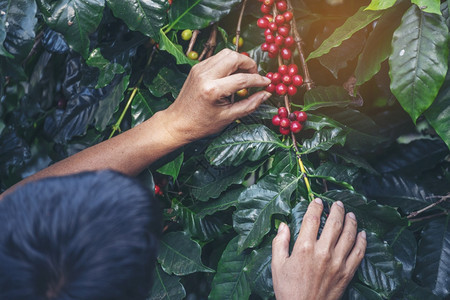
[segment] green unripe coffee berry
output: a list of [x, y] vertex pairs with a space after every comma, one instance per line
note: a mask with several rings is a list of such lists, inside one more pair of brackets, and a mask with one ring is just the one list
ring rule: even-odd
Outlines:
[[188, 29], [187, 29], [183, 31], [182, 30], [181, 37], [182, 39], [186, 41], [191, 39], [191, 38], [193, 34], [192, 30]]

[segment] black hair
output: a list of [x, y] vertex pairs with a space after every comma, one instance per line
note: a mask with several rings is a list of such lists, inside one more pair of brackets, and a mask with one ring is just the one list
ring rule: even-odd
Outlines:
[[0, 299], [13, 300], [81, 299], [85, 300], [118, 299], [146, 299], [150, 289], [157, 254], [158, 240], [161, 233], [162, 215], [153, 193], [141, 186], [136, 180], [112, 171], [100, 171], [83, 173], [61, 177], [48, 178], [26, 184], [6, 196], [0, 204]]

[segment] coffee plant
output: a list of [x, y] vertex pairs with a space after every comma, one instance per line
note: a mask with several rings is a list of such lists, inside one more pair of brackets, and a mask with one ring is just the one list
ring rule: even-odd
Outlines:
[[[148, 299], [273, 299], [271, 275], [271, 242], [281, 221], [289, 224], [292, 236], [296, 237], [309, 201], [316, 196], [325, 201], [324, 223], [330, 203], [340, 200], [357, 216], [359, 229], [367, 232], [368, 245], [364, 260], [344, 295], [344, 299], [448, 299], [450, 292], [450, 220], [449, 211], [450, 163], [450, 76], [448, 70], [450, 13], [448, 0], [243, 0], [0, 0], [0, 186], [2, 191], [27, 176], [55, 162], [137, 125], [171, 104], [177, 96], [192, 66], [227, 47], [251, 57], [258, 63], [260, 74], [271, 76], [273, 96], [254, 113], [233, 123], [221, 133], [193, 143], [169, 155], [148, 168], [140, 177], [163, 204], [165, 221], [154, 284]], [[244, 89], [228, 100], [238, 101], [255, 91]]]

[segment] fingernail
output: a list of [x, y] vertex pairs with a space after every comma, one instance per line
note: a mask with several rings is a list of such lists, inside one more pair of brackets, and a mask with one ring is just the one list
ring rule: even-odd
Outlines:
[[271, 93], [267, 92], [266, 91], [263, 97], [263, 101], [265, 101], [271, 97], [273, 95]]
[[361, 232], [361, 237], [365, 239], [366, 239], [366, 232], [364, 231]]
[[356, 217], [354, 213], [353, 212], [349, 212], [347, 215], [351, 218], [355, 220], [356, 220]]
[[285, 223], [281, 222], [279, 225], [278, 230], [278, 232], [280, 232], [284, 231], [287, 226]]
[[314, 201], [318, 204], [322, 205], [323, 204], [321, 199], [319, 198], [315, 198]]
[[265, 82], [268, 84], [270, 84], [272, 82], [271, 79], [270, 79], [266, 77], [264, 77]]
[[337, 201], [336, 204], [342, 208], [344, 208], [344, 204], [340, 201]]

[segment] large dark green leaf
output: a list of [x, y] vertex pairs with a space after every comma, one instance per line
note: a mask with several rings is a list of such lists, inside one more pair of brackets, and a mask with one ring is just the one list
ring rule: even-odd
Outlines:
[[240, 234], [239, 245], [239, 252], [247, 248], [257, 246], [265, 235], [270, 231], [272, 215], [277, 214], [287, 215], [290, 211], [289, 202], [291, 195], [297, 186], [299, 179], [289, 174], [279, 174], [277, 175], [269, 175], [260, 180], [258, 183], [250, 187], [240, 195], [238, 207], [233, 216], [233, 225], [235, 230]]
[[308, 111], [315, 110], [319, 108], [335, 106], [340, 107], [346, 107], [352, 103], [352, 99], [347, 90], [341, 87], [337, 86], [328, 86], [326, 87], [317, 87], [305, 93], [303, 110]]
[[421, 300], [425, 299], [430, 300], [442, 300], [442, 298], [435, 295], [434, 295], [430, 289], [420, 286], [411, 280], [404, 285], [402, 294], [395, 296], [399, 296], [392, 299], [397, 300], [402, 300], [406, 299], [411, 300]]
[[443, 17], [438, 15], [425, 13], [420, 10], [413, 4], [403, 16], [401, 25], [394, 33], [392, 44], [393, 46], [393, 51], [389, 59], [390, 66], [391, 88], [392, 92], [396, 97], [406, 112], [408, 112], [414, 122], [433, 102], [444, 80], [448, 67], [447, 63], [449, 51], [448, 46], [448, 28], [445, 23]]
[[205, 155], [212, 165], [237, 166], [246, 161], [256, 161], [263, 158], [276, 148], [286, 147], [270, 129], [263, 125], [240, 125], [234, 129], [226, 132], [212, 142], [206, 151]]
[[346, 162], [351, 164], [361, 169], [363, 169], [370, 173], [375, 175], [379, 175], [379, 174], [363, 157], [355, 155], [349, 152], [342, 150], [340, 151], [335, 151], [334, 154], [342, 159]]
[[259, 295], [264, 299], [270, 298], [274, 296], [272, 276], [271, 268], [272, 254], [272, 249], [271, 245], [266, 245], [252, 251], [250, 261], [247, 267], [247, 274], [250, 281], [251, 287], [252, 292]]
[[406, 225], [407, 221], [401, 217], [395, 209], [389, 206], [385, 206], [378, 204], [374, 201], [369, 201], [362, 195], [352, 191], [346, 190], [333, 190], [323, 194], [322, 199], [330, 202], [334, 202], [339, 200], [343, 202], [347, 211], [351, 211], [356, 215], [358, 222], [358, 226], [381, 235], [387, 232], [397, 225], [399, 226]]
[[146, 84], [152, 94], [157, 97], [161, 97], [169, 93], [171, 94], [173, 98], [177, 98], [180, 91], [187, 77], [184, 73], [181, 72], [174, 68], [162, 67], [158, 73], [153, 79], [150, 83]]
[[137, 93], [132, 103], [131, 107], [132, 123], [132, 128], [138, 125], [153, 116], [158, 111], [166, 109], [170, 104], [168, 100], [164, 98], [155, 98], [148, 90], [142, 89], [137, 92]]
[[341, 185], [349, 189], [353, 190], [352, 183], [356, 178], [358, 173], [358, 169], [354, 167], [337, 164], [330, 162], [326, 162], [318, 167], [313, 175], [309, 175], [309, 177], [320, 178], [324, 179], [333, 183]]
[[101, 20], [103, 15], [103, 11], [105, 4], [105, 0], [61, 0], [57, 1], [43, 0], [38, 0], [38, 4], [46, 22], [52, 29], [63, 34], [66, 40], [72, 48], [78, 52], [85, 58], [87, 58], [89, 53], [89, 34], [95, 31]]
[[419, 8], [425, 12], [430, 13], [441, 15], [440, 6], [440, 1], [438, 0], [411, 0], [412, 3], [416, 4], [418, 8]]
[[217, 0], [184, 0], [182, 1], [174, 1], [169, 11], [169, 20], [173, 29], [200, 29], [218, 21], [223, 17], [227, 15], [236, 4], [242, 2], [239, 0], [231, 0], [227, 1]]
[[319, 150], [327, 151], [333, 146], [338, 144], [342, 146], [345, 144], [347, 132], [343, 130], [338, 128], [332, 129], [323, 129], [315, 132], [313, 137], [304, 141], [301, 150], [302, 154], [306, 154], [315, 152]]
[[185, 54], [181, 45], [176, 44], [171, 41], [161, 29], [160, 32], [160, 49], [168, 52], [175, 57], [177, 64], [187, 64], [191, 66], [195, 65], [199, 61], [189, 59]]
[[248, 299], [251, 293], [250, 286], [245, 270], [249, 258], [249, 254], [242, 253], [238, 254], [238, 237], [234, 237], [228, 244], [223, 253], [218, 265], [216, 273], [212, 282], [212, 289], [208, 299], [233, 299], [237, 300], [244, 299]]
[[433, 103], [425, 113], [425, 117], [446, 144], [449, 149], [450, 147], [450, 131], [448, 125], [450, 122], [450, 72], [448, 72], [446, 78], [442, 87]]
[[179, 155], [174, 159], [158, 169], [157, 172], [166, 175], [170, 176], [174, 179], [172, 180], [177, 180], [180, 171], [184, 158], [184, 153], [182, 153]]
[[417, 244], [416, 240], [413, 233], [405, 227], [397, 227], [392, 230], [386, 234], [385, 239], [389, 244], [393, 250], [394, 258], [402, 264], [402, 273], [404, 278], [412, 279], [412, 271], [414, 270], [416, 262]]
[[350, 284], [343, 299], [346, 300], [346, 299], [351, 300], [383, 300], [383, 298], [380, 294], [369, 288], [361, 284], [357, 283], [354, 283]]
[[340, 27], [333, 32], [319, 47], [308, 56], [307, 60], [318, 57], [328, 53], [332, 48], [337, 47], [344, 41], [348, 39], [355, 33], [377, 19], [382, 15], [382, 11], [372, 11], [368, 10], [366, 11], [362, 8], [351, 17], [347, 19], [345, 23]]
[[274, 155], [272, 165], [270, 171], [271, 174], [290, 173], [295, 172], [292, 174], [298, 174], [297, 170], [299, 167], [297, 159], [297, 157], [294, 151], [290, 150], [286, 151], [279, 151]]
[[416, 277], [420, 284], [432, 289], [434, 294], [441, 297], [446, 298], [450, 295], [450, 216], [440, 218], [430, 221], [425, 227], [422, 232], [417, 255], [417, 266], [415, 270]]
[[[381, 70], [381, 63], [387, 59], [391, 53], [392, 49], [391, 43], [393, 34], [394, 32], [400, 24], [401, 18], [409, 4], [407, 1], [401, 1], [399, 5], [385, 12], [377, 22], [375, 27], [368, 38], [363, 51], [359, 57], [357, 66], [355, 70], [355, 76], [357, 79], [356, 85], [361, 85], [369, 80]], [[386, 3], [383, 0], [381, 4]], [[397, 1], [394, 0], [392, 4]], [[372, 0], [371, 6], [374, 2]]]
[[381, 240], [373, 233], [367, 231], [367, 246], [364, 258], [358, 270], [358, 276], [362, 281], [384, 297], [388, 298], [400, 287], [399, 272], [398, 273], [399, 266], [393, 257], [392, 250], [388, 245]]
[[242, 184], [247, 174], [256, 170], [263, 162], [249, 162], [251, 163], [236, 167], [217, 167], [211, 166], [206, 169], [200, 170], [194, 173], [192, 180], [192, 193], [199, 201], [206, 201], [211, 198], [216, 198], [232, 184]]
[[150, 296], [146, 300], [175, 300], [182, 299], [187, 295], [183, 286], [180, 282], [180, 277], [173, 275], [169, 275], [162, 270], [160, 265], [158, 264], [155, 269], [153, 286], [150, 292]]
[[208, 201], [207, 203], [203, 203], [197, 206], [196, 209], [199, 210], [197, 216], [201, 218], [202, 217], [213, 214], [218, 211], [222, 211], [227, 209], [232, 206], [237, 206], [240, 194], [246, 189], [243, 187], [229, 191], [228, 191], [216, 200], [212, 201]]
[[213, 217], [207, 218], [202, 217], [198, 216], [196, 212], [185, 206], [182, 203], [175, 199], [172, 199], [172, 207], [174, 210], [175, 215], [179, 218], [180, 223], [184, 226], [185, 230], [193, 237], [203, 241], [207, 241], [213, 239], [217, 237], [227, 229], [230, 227], [225, 225], [221, 221]]
[[12, 167], [21, 165], [24, 161], [26, 159], [30, 158], [31, 154], [30, 149], [25, 140], [17, 135], [17, 133], [11, 130], [5, 129], [0, 136], [0, 175], [8, 175], [8, 170]]
[[213, 270], [203, 265], [201, 258], [201, 248], [199, 244], [191, 239], [185, 232], [171, 232], [163, 236], [160, 243], [160, 248], [158, 257], [158, 261], [160, 262], [162, 267], [169, 275], [173, 274], [181, 276], [197, 272], [214, 272]]
[[157, 40], [160, 28], [165, 24], [167, 11], [169, 7], [169, 2], [166, 0], [129, 0], [125, 1], [121, 0], [107, 0], [108, 5], [111, 9], [116, 17], [122, 19], [127, 24], [130, 29], [138, 31]]
[[122, 74], [125, 70], [122, 65], [118, 64], [119, 63], [114, 63], [104, 58], [99, 48], [93, 50], [86, 61], [89, 66], [96, 67], [98, 68], [100, 72], [96, 88], [100, 88], [104, 87], [111, 82], [116, 74]]
[[[29, 0], [0, 0], [0, 55], [9, 56], [8, 53], [13, 55], [17, 58], [24, 59], [28, 54], [33, 44], [35, 36], [34, 28], [37, 22], [36, 15], [37, 7], [35, 1]], [[6, 47], [7, 54], [5, 51]]]

